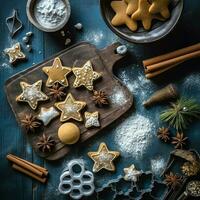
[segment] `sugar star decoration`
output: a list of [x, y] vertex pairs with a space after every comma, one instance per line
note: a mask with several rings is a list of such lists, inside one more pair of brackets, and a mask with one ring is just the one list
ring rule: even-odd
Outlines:
[[91, 112], [86, 112], [84, 113], [85, 117], [85, 126], [86, 128], [95, 127], [99, 127], [100, 125], [99, 121], [98, 117], [99, 119], [99, 114], [97, 110], [96, 112], [90, 113]]
[[16, 97], [16, 101], [21, 102], [27, 102], [32, 109], [35, 110], [37, 108], [39, 100], [40, 101], [45, 101], [49, 99], [49, 97], [41, 91], [42, 84], [42, 80], [40, 80], [31, 85], [25, 82], [20, 82], [20, 85], [23, 91], [20, 95]]
[[93, 71], [93, 69], [91, 61], [87, 61], [83, 66], [84, 67], [79, 68], [75, 67], [71, 69], [76, 77], [76, 78], [74, 82], [73, 87], [77, 88], [81, 86], [85, 86], [88, 90], [92, 91], [93, 89], [93, 81], [94, 81], [101, 77], [101, 74], [97, 72]]
[[59, 113], [53, 106], [48, 108], [42, 107], [40, 111], [40, 112], [37, 117], [38, 119], [42, 121], [45, 126], [47, 126], [50, 122], [51, 120], [58, 116], [59, 116], [60, 113]]
[[42, 69], [48, 76], [47, 83], [46, 81], [46, 86], [49, 87], [53, 86], [55, 83], [59, 83], [64, 86], [67, 87], [68, 87], [68, 81], [66, 76], [71, 72], [71, 68], [69, 67], [62, 66], [62, 64], [60, 58], [56, 57], [58, 58], [55, 58], [52, 66], [47, 66], [42, 68]]
[[125, 172], [124, 180], [128, 181], [132, 181], [137, 182], [139, 176], [142, 175], [142, 171], [140, 171], [136, 170], [135, 166], [133, 165], [129, 166], [131, 167], [125, 168], [124, 169], [124, 174]]
[[20, 43], [17, 43], [15, 44], [11, 47], [10, 48], [6, 48], [4, 51], [9, 57], [9, 62], [12, 64], [18, 60], [22, 60], [26, 58], [25, 54], [21, 51]]
[[94, 161], [93, 172], [98, 172], [102, 169], [105, 169], [109, 171], [115, 171], [115, 167], [113, 163], [113, 162], [120, 154], [119, 152], [115, 151], [109, 151], [105, 143], [101, 143], [99, 147], [97, 152], [88, 152], [88, 156]]
[[64, 122], [70, 119], [75, 119], [73, 120], [81, 121], [83, 120], [80, 112], [86, 105], [86, 103], [81, 101], [76, 101], [72, 95], [73, 94], [69, 93], [66, 98], [65, 101], [57, 103], [55, 103], [55, 106], [61, 111], [62, 111], [60, 119], [61, 122]]

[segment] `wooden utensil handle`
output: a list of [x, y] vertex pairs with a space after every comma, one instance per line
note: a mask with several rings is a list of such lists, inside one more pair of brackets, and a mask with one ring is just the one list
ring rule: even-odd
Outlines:
[[116, 53], [116, 48], [122, 44], [120, 43], [116, 42], [118, 43], [113, 43], [113, 44], [109, 46], [104, 49], [100, 50], [100, 55], [103, 61], [107, 67], [108, 71], [112, 74], [113, 74], [113, 68], [114, 64], [124, 58], [127, 55], [121, 55]]

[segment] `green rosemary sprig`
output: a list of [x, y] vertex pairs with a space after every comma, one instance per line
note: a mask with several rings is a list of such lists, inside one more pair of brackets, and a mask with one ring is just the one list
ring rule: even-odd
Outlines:
[[171, 126], [175, 128], [176, 128], [176, 130], [181, 131], [187, 128], [194, 118], [195, 119], [200, 119], [200, 104], [194, 100], [192, 99], [180, 98], [180, 99], [175, 102], [176, 103], [171, 103], [171, 107], [161, 113], [160, 118], [162, 121], [166, 122]]

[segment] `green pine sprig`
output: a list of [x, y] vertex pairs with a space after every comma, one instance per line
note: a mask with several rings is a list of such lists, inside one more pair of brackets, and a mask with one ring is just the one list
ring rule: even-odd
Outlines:
[[180, 98], [180, 99], [175, 102], [176, 103], [171, 103], [171, 107], [161, 113], [160, 118], [162, 121], [166, 122], [171, 126], [175, 128], [177, 129], [175, 130], [181, 131], [187, 128], [192, 121], [192, 120], [196, 119], [200, 119], [200, 104], [194, 100], [192, 99]]

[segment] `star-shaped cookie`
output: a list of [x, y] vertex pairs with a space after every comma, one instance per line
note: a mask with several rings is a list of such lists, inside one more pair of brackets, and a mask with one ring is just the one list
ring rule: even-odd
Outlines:
[[100, 125], [99, 121], [98, 117], [99, 119], [99, 115], [98, 111], [94, 112], [91, 112], [93, 113], [87, 112], [84, 113], [85, 117], [85, 126], [86, 128], [95, 127], [99, 127]]
[[21, 51], [20, 43], [17, 43], [15, 44], [11, 47], [10, 48], [6, 48], [4, 51], [9, 57], [9, 62], [12, 64], [18, 60], [22, 60], [26, 58], [25, 54]]
[[151, 7], [150, 5], [149, 11], [150, 13], [155, 14], [160, 13], [162, 16], [163, 17], [166, 19], [170, 17], [170, 14], [168, 6], [170, 2], [169, 0], [151, 0], [152, 2]]
[[62, 66], [62, 65], [61, 61], [59, 57], [56, 57], [53, 62], [53, 65], [51, 66], [47, 66], [42, 68], [43, 71], [47, 74], [48, 78], [46, 84], [47, 87], [51, 87], [52, 86], [56, 83], [60, 83], [62, 85], [66, 87], [68, 87], [68, 81], [66, 76], [71, 72], [71, 68], [69, 67]]
[[115, 13], [116, 13], [112, 20], [111, 21], [111, 22], [113, 26], [117, 26], [126, 25], [130, 30], [135, 31], [137, 30], [137, 22], [132, 19], [127, 15], [126, 10], [127, 12], [127, 7], [128, 7], [125, 1], [123, 0], [119, 1], [113, 1], [111, 2], [111, 6]]
[[115, 171], [115, 167], [113, 163], [113, 162], [120, 154], [119, 152], [115, 151], [109, 151], [105, 143], [101, 143], [99, 147], [97, 152], [88, 152], [88, 156], [94, 161], [93, 172], [98, 172], [102, 169], [105, 169], [109, 171]]
[[149, 11], [149, 9], [151, 5], [147, 0], [139, 0], [138, 9], [133, 14], [131, 17], [132, 19], [137, 21], [140, 20], [142, 21], [143, 26], [145, 30], [149, 30], [151, 27], [152, 21], [153, 19], [157, 19], [162, 21], [165, 20], [161, 17], [157, 15], [151, 14]]
[[45, 126], [47, 126], [50, 122], [51, 120], [58, 116], [59, 116], [60, 113], [59, 113], [53, 106], [48, 108], [42, 107], [40, 111], [40, 112], [37, 117], [38, 119], [42, 121]]
[[65, 101], [57, 103], [55, 103], [55, 106], [61, 111], [62, 111], [60, 119], [61, 122], [64, 122], [70, 119], [75, 119], [73, 120], [81, 121], [83, 120], [80, 112], [86, 105], [86, 103], [81, 101], [76, 101], [72, 95], [73, 94], [69, 93], [66, 98]]
[[133, 163], [130, 167], [126, 168], [124, 168], [124, 174], [125, 172], [124, 180], [128, 181], [132, 181], [137, 182], [138, 178], [138, 177], [142, 175], [142, 171], [135, 170], [137, 169], [135, 167]]
[[138, 0], [125, 0], [128, 5], [126, 10], [126, 14], [129, 15], [131, 15], [137, 10], [138, 6]]
[[45, 101], [49, 99], [49, 97], [41, 91], [42, 84], [42, 80], [40, 80], [31, 85], [25, 82], [20, 82], [20, 85], [23, 91], [20, 95], [16, 97], [16, 101], [21, 102], [27, 102], [32, 109], [35, 110], [37, 107], [39, 101]]
[[77, 88], [81, 86], [85, 86], [88, 90], [92, 91], [93, 89], [93, 82], [96, 80], [101, 77], [101, 73], [95, 72], [93, 69], [91, 61], [89, 59], [81, 68], [75, 67], [71, 69], [76, 77], [76, 78], [74, 82], [73, 87]]

